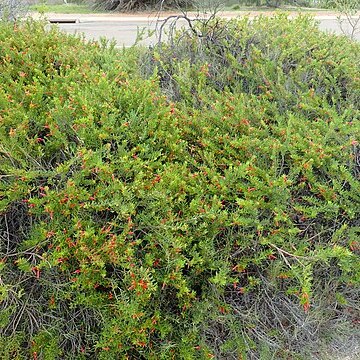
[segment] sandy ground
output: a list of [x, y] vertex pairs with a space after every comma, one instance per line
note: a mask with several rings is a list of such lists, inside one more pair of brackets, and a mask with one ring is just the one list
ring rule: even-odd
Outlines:
[[[127, 13], [107, 13], [85, 14], [70, 14], [48, 13], [45, 14], [45, 18], [50, 19], [67, 19], [71, 20], [75, 19], [81, 22], [116, 21], [144, 21], [157, 19], [158, 20], [164, 19], [170, 16], [174, 16], [179, 15], [179, 12], [143, 12], [139, 13], [135, 13], [131, 14]], [[254, 17], [257, 16], [273, 16], [282, 12], [277, 11], [221, 11], [216, 14], [224, 18], [232, 18], [246, 16]], [[333, 11], [303, 11], [287, 11], [288, 16], [293, 17], [306, 14], [313, 16], [318, 19], [335, 19], [338, 14]], [[200, 17], [208, 17], [212, 14], [209, 12], [190, 12], [186, 14], [191, 18]], [[34, 12], [28, 14], [36, 20], [44, 16], [35, 12]]]

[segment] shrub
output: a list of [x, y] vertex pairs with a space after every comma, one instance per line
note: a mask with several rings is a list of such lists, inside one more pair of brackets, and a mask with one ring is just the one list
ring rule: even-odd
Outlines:
[[156, 0], [93, 0], [93, 4], [95, 8], [110, 11], [120, 11], [125, 12], [137, 10], [142, 10], [155, 9], [159, 7], [162, 11], [164, 9], [179, 8], [188, 8], [194, 3], [190, 0], [166, 0], [160, 2]]
[[359, 292], [359, 114], [359, 44], [319, 32], [311, 20], [302, 17], [293, 22], [281, 17], [253, 21], [209, 22], [205, 28], [197, 27], [202, 36], [183, 32], [152, 50], [134, 48], [117, 51], [112, 44], [85, 43], [82, 39], [66, 36], [53, 29], [45, 31], [42, 23], [1, 24], [0, 39], [0, 197], [1, 321], [0, 353], [3, 358], [194, 359], [270, 358], [309, 357], [326, 345], [326, 335], [338, 340], [345, 326], [350, 339], [356, 333]]
[[0, 0], [0, 21], [3, 20], [8, 20], [13, 21], [21, 17], [27, 12], [28, 8], [28, 7], [27, 3], [21, 0]]

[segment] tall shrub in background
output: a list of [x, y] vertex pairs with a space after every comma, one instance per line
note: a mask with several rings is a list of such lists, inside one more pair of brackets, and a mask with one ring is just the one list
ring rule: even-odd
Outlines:
[[110, 10], [111, 11], [126, 11], [147, 10], [151, 9], [152, 10], [158, 8], [162, 9], [177, 8], [181, 8], [185, 9], [189, 8], [193, 4], [192, 0], [165, 0], [161, 1], [155, 0], [93, 0], [94, 7], [98, 9]]
[[22, 0], [0, 0], [0, 20], [8, 20], [13, 21], [22, 16], [27, 12], [28, 6], [26, 2]]

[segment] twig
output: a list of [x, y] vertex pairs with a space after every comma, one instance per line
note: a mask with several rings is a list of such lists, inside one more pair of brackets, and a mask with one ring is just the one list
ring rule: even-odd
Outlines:
[[285, 255], [289, 256], [293, 258], [297, 261], [303, 266], [305, 265], [298, 259], [310, 260], [313, 258], [297, 255], [293, 254], [286, 251], [281, 248], [278, 247], [274, 244], [270, 243], [269, 245], [277, 250], [279, 253], [283, 258], [287, 265], [291, 268], [291, 266], [287, 259], [286, 259]]

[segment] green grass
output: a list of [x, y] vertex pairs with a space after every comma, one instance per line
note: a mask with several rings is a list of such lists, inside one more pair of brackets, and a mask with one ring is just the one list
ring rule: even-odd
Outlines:
[[50, 5], [46, 4], [39, 4], [30, 6], [30, 10], [39, 12], [44, 13], [51, 13], [72, 14], [86, 14], [95, 13], [99, 12], [93, 9], [88, 5], [84, 4], [75, 4], [69, 3], [67, 4]]

